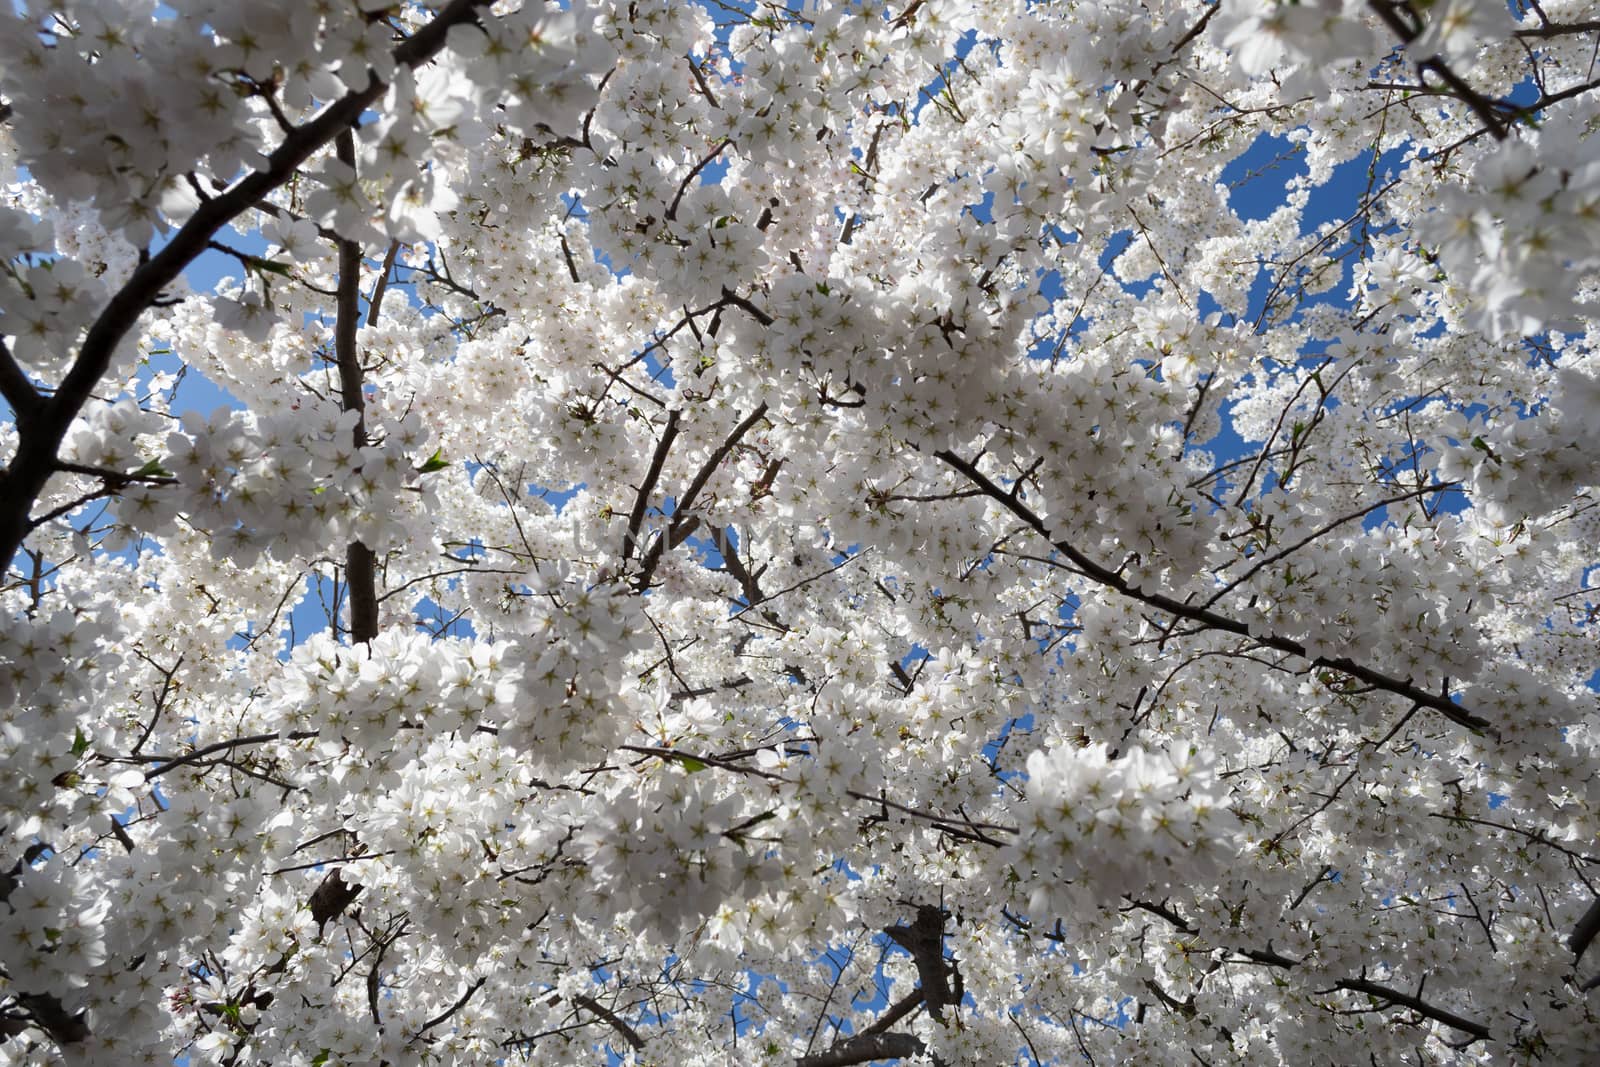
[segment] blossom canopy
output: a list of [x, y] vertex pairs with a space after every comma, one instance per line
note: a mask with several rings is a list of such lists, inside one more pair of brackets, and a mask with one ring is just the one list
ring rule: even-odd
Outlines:
[[167, 0], [14, 0], [0, 16], [0, 1064], [642, 1064], [1583, 1064], [1600, 1048], [1600, 593], [1600, 26], [1591, 0], [569, 0]]

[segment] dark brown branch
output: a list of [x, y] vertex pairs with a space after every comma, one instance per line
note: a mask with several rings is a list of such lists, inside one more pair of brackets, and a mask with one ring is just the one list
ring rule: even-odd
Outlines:
[[575, 284], [581, 283], [581, 278], [571, 249], [564, 233], [560, 237], [560, 244], [565, 262], [571, 281]]
[[763, 311], [746, 298], [739, 295], [724, 285], [722, 292], [722, 299], [727, 303], [738, 307], [754, 318], [763, 326], [771, 326], [774, 320], [770, 315]]
[[366, 325], [370, 327], [376, 326], [379, 320], [381, 306], [385, 296], [392, 272], [401, 244], [398, 240], [392, 240], [383, 260], [380, 269], [369, 304]]
[[[1496, 102], [1473, 89], [1467, 82], [1453, 71], [1441, 55], [1416, 59], [1416, 66], [1419, 74], [1430, 72], [1438, 76], [1452, 91], [1452, 95], [1466, 104], [1497, 141], [1504, 140], [1507, 135], [1505, 123], [1501, 115], [1496, 112]], [[1394, 3], [1390, 0], [1368, 0], [1368, 6], [1405, 45], [1410, 46], [1420, 35], [1420, 30], [1407, 24], [1400, 14], [1402, 8], [1409, 9], [1406, 5]]]
[[671, 203], [665, 211], [665, 218], [669, 221], [676, 221], [677, 211], [688, 188], [695, 178], [727, 148], [733, 143], [731, 139], [725, 138], [715, 146], [713, 150], [693, 167], [681, 182]]
[[182, 766], [193, 764], [215, 754], [250, 745], [281, 741], [305, 740], [320, 736], [319, 731], [295, 731], [284, 734], [276, 733], [258, 734], [216, 742], [182, 755], [132, 755], [114, 758], [113, 762], [150, 763], [159, 763], [163, 765], [145, 772], [146, 781], [152, 780]]
[[[201, 253], [223, 227], [264, 201], [265, 196], [288, 182], [314, 153], [329, 143], [340, 132], [358, 124], [362, 114], [382, 97], [387, 85], [373, 75], [364, 89], [347, 93], [285, 138], [260, 167], [199, 207], [161, 250], [143, 261], [91, 325], [70, 370], [50, 399], [36, 405], [30, 418], [19, 420], [20, 438], [11, 462], [0, 476], [0, 566], [14, 558], [28, 530], [28, 515], [53, 471], [55, 457], [70, 426], [108, 370], [117, 347], [143, 314]], [[444, 47], [449, 29], [473, 18], [490, 0], [451, 0], [432, 21], [394, 49], [396, 65], [414, 68], [429, 60]]]
[[699, 66], [691, 57], [688, 61], [688, 65], [700, 91], [712, 108], [720, 110], [720, 105], [710, 88]]
[[881, 1060], [905, 1059], [920, 1054], [927, 1048], [921, 1039], [912, 1034], [896, 1032], [883, 1032], [846, 1038], [823, 1052], [795, 1059], [795, 1067], [849, 1067]]
[[128, 833], [122, 822], [118, 820], [116, 816], [109, 816], [110, 830], [128, 854], [131, 854], [137, 850], [136, 844]]
[[766, 599], [758, 581], [739, 558], [727, 527], [711, 526], [713, 542], [723, 559], [724, 569], [739, 583], [748, 607], [753, 607]]
[[[335, 354], [343, 410], [357, 414], [352, 441], [358, 451], [368, 444], [364, 420], [364, 376], [357, 343], [357, 335], [360, 324], [360, 272], [362, 253], [358, 243], [341, 237], [336, 242], [339, 266], [335, 332]], [[379, 600], [376, 587], [376, 560], [373, 551], [357, 538], [346, 546], [345, 578], [348, 595], [351, 639], [359, 643], [368, 643], [377, 636], [379, 628]], [[354, 137], [348, 128], [338, 134], [335, 141], [337, 158], [354, 171], [356, 160]]]
[[810, 1055], [823, 1025], [825, 1021], [829, 1021], [829, 1008], [854, 958], [860, 935], [851, 945], [843, 946], [845, 960], [841, 963], [834, 963], [831, 950], [825, 951], [824, 956], [835, 969], [835, 974], [817, 1012], [803, 1055]]
[[924, 996], [922, 989], [916, 989], [906, 995], [890, 1007], [871, 1024], [861, 1032], [860, 1036], [864, 1036], [885, 1033], [903, 1018], [911, 1014], [922, 1005]]
[[764, 417], [768, 409], [766, 403], [762, 402], [744, 419], [737, 425], [701, 467], [677, 503], [677, 510], [681, 511], [692, 505], [717, 469], [747, 432]]
[[1372, 686], [1441, 713], [1447, 719], [1476, 732], [1499, 736], [1491, 723], [1450, 700], [1446, 695], [1427, 691], [1408, 680], [1398, 679], [1343, 657], [1314, 656], [1300, 642], [1274, 635], [1252, 635], [1247, 623], [1157, 592], [1149, 592], [1136, 588], [1119, 573], [1097, 563], [1067, 542], [1053, 540], [1041, 519], [1022, 502], [993, 483], [973, 465], [946, 449], [934, 455], [983, 489], [987, 495], [1012, 512], [1066, 557], [1081, 574], [1098, 584], [1168, 614], [1219, 631], [1251, 638], [1264, 646], [1307, 660], [1313, 665], [1346, 674]]
[[119, 489], [109, 484], [81, 495], [37, 517], [29, 518], [28, 527], [30, 531], [71, 513], [95, 500], [118, 495]]
[[1460, 482], [1442, 482], [1422, 486], [1408, 492], [1380, 500], [1370, 505], [1341, 515], [1316, 528], [1299, 540], [1270, 555], [1264, 555], [1247, 570], [1210, 596], [1205, 602], [1207, 606], [1213, 605], [1234, 589], [1263, 569], [1280, 561], [1342, 525], [1364, 517], [1391, 504], [1400, 503], [1429, 494], [1459, 487]]
[[50, 995], [21, 993], [16, 996], [16, 1003], [27, 1012], [32, 1022], [43, 1030], [59, 1045], [69, 1045], [84, 1041], [91, 1035], [84, 1017], [87, 1009], [69, 1013], [57, 997]]
[[1480, 1040], [1488, 1040], [1492, 1033], [1487, 1026], [1422, 1000], [1419, 996], [1407, 993], [1363, 979], [1343, 979], [1334, 984], [1337, 989], [1360, 993], [1385, 1001], [1392, 1005], [1407, 1008], [1417, 1012], [1425, 1017], [1444, 1024]]
[[[979, 822], [963, 815], [959, 818], [948, 816], [888, 799], [886, 795], [848, 789], [844, 793], [851, 798], [912, 819], [922, 820], [941, 832], [955, 838], [997, 847], [1005, 844], [984, 832], [1017, 834], [1017, 828], [1000, 824]], [[731, 758], [656, 746], [639, 746], [624, 744], [619, 746], [621, 750], [681, 763], [690, 767], [707, 766], [765, 780], [794, 784], [793, 780], [775, 772], [733, 762]], [[873, 816], [881, 820], [885, 815]]]
[[[1419, 995], [1406, 993], [1362, 978], [1338, 979], [1328, 991], [1340, 990], [1361, 993], [1387, 1002], [1392, 1005], [1411, 1009], [1426, 1017], [1471, 1035], [1477, 1040], [1487, 1040], [1492, 1034], [1486, 1025], [1426, 1002]], [[1162, 918], [1184, 933], [1195, 934], [1197, 929], [1178, 913], [1165, 905], [1129, 899], [1130, 906]], [[1252, 961], [1281, 969], [1291, 969], [1299, 965], [1299, 961], [1273, 951], [1269, 950], [1238, 950], [1240, 955]]]
[[666, 532], [652, 543], [642, 562], [640, 573], [636, 579], [636, 588], [642, 591], [648, 587], [664, 553], [670, 547], [676, 547], [691, 528], [689, 524], [692, 517], [687, 512], [716, 471], [745, 434], [766, 415], [767, 405], [762, 401], [753, 412], [738, 424], [706, 460], [677, 501], [673, 518]]
[[959, 1003], [960, 997], [956, 988], [961, 983], [953, 964], [945, 959], [943, 951], [943, 931], [945, 912], [938, 906], [925, 904], [918, 907], [916, 919], [910, 924], [888, 927], [883, 930], [891, 941], [903, 948], [911, 955], [917, 970], [921, 992], [930, 1014], [937, 1021], [943, 1021], [943, 1010], [946, 1005]]
[[611, 1026], [628, 1044], [634, 1050], [644, 1050], [645, 1042], [635, 1029], [612, 1011], [588, 996], [580, 995], [572, 998], [573, 1005], [589, 1011]]
[[1569, 945], [1574, 955], [1574, 963], [1580, 961], [1587, 949], [1600, 934], [1600, 898], [1596, 898], [1590, 905], [1574, 928], [1569, 940]]
[[413, 1036], [412, 1040], [419, 1038], [427, 1031], [443, 1023], [452, 1017], [464, 1007], [481, 987], [486, 983], [487, 978], [481, 977], [467, 987], [461, 996], [447, 1009], [422, 1024]]
[[912, 0], [905, 9], [891, 21], [891, 25], [897, 27], [906, 26], [913, 22], [918, 11], [926, 0]]
[[388, 950], [403, 934], [406, 921], [403, 916], [386, 936], [374, 941], [374, 959], [367, 973], [365, 983], [369, 1012], [374, 1024], [380, 1030], [384, 1027], [379, 1004], [381, 983], [381, 965]]
[[135, 482], [157, 485], [175, 484], [176, 478], [159, 475], [142, 475], [135, 472], [120, 472], [58, 460], [55, 467], [60, 471], [80, 474], [103, 479], [104, 483], [99, 489], [87, 492], [40, 515], [27, 520], [30, 531], [71, 513], [95, 500], [119, 495], [126, 486]]
[[1589, 20], [1575, 23], [1547, 23], [1537, 27], [1515, 30], [1513, 36], [1520, 38], [1541, 38], [1546, 39], [1569, 35], [1600, 31], [1600, 20]]
[[350, 635], [353, 641], [360, 643], [371, 642], [379, 633], [378, 599], [376, 591], [376, 556], [360, 539], [347, 544], [345, 568], [350, 608]]
[[155, 484], [174, 484], [177, 478], [167, 475], [148, 475], [135, 472], [125, 472], [67, 461], [58, 460], [55, 465], [58, 471], [82, 474], [88, 476], [101, 478], [109, 482], [124, 483], [137, 481]]
[[1586, 864], [1600, 864], [1600, 857], [1576, 850], [1551, 838], [1541, 830], [1530, 830], [1504, 823], [1453, 812], [1429, 812], [1427, 816], [1463, 825], [1474, 825], [1518, 835], [1529, 841], [1555, 850], [1575, 861]]
[[1546, 94], [1536, 101], [1518, 110], [1517, 114], [1519, 118], [1525, 118], [1536, 114], [1548, 106], [1582, 95], [1600, 88], [1600, 79], [1596, 79], [1552, 93]]
[[1221, 4], [1213, 4], [1208, 6], [1202, 15], [1174, 44], [1169, 55], [1175, 60], [1179, 53], [1202, 34], [1212, 19], [1221, 8]]
[[677, 435], [681, 411], [674, 409], [668, 413], [668, 419], [654, 452], [644, 480], [640, 485], [630, 514], [628, 527], [624, 537], [621, 556], [624, 563], [632, 557], [648, 503], [648, 499], [653, 493], [665, 463], [666, 457]]

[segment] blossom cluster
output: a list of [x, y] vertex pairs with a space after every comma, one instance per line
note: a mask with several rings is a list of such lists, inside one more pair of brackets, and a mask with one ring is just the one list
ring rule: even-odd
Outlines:
[[105, 287], [80, 259], [40, 255], [54, 250], [53, 229], [9, 208], [0, 205], [0, 249], [6, 254], [7, 269], [0, 273], [0, 326], [10, 338], [11, 351], [24, 366], [42, 373], [57, 373], [67, 366], [70, 353], [62, 339], [73, 337], [90, 323], [106, 296]]
[[1029, 909], [1040, 916], [1069, 913], [1073, 886], [1091, 901], [1114, 902], [1121, 896], [1161, 895], [1196, 878], [1214, 877], [1223, 861], [1234, 852], [1238, 825], [1227, 806], [1227, 792], [1201, 754], [1176, 746], [1151, 752], [1139, 746], [1114, 755], [1100, 742], [1081, 749], [1069, 745], [1032, 753], [1026, 763], [1028, 797], [1017, 840], [1006, 855], [1033, 891]]
[[[1508, 143], [1479, 160], [1465, 186], [1446, 190], [1435, 213], [1419, 224], [1419, 233], [1443, 267], [1465, 280], [1482, 300], [1480, 316], [1487, 329], [1500, 336], [1533, 333], [1548, 325], [1571, 325], [1582, 312], [1571, 279], [1600, 267], [1595, 249], [1600, 237], [1600, 167], [1583, 153], [1545, 152], [1536, 155], [1522, 143]], [[1555, 144], [1562, 144], [1564, 131], [1561, 127], [1543, 134]]]
[[1476, 426], [1459, 414], [1445, 427], [1456, 443], [1442, 448], [1438, 468], [1441, 479], [1467, 482], [1492, 516], [1508, 523], [1549, 512], [1580, 488], [1600, 482], [1600, 416], [1600, 383], [1592, 374], [1564, 365], [1546, 402], [1552, 408], [1549, 417], [1532, 424], [1516, 418], [1503, 418], [1492, 426]]
[[170, 471], [172, 480], [133, 488], [119, 503], [119, 517], [137, 532], [155, 535], [171, 532], [180, 521], [210, 533], [216, 553], [246, 565], [262, 552], [281, 558], [314, 554], [331, 539], [358, 539], [379, 551], [407, 537], [403, 516], [414, 507], [429, 458], [428, 433], [419, 418], [375, 419], [362, 432], [368, 443], [358, 446], [355, 434], [362, 413], [308, 400], [298, 409], [261, 416], [222, 407], [205, 416], [193, 411], [182, 416], [181, 429], [168, 433], [157, 467]]
[[358, 652], [341, 647], [326, 633], [318, 633], [294, 648], [282, 672], [270, 683], [269, 694], [279, 716], [280, 731], [315, 730], [374, 753], [390, 746], [396, 729], [453, 732], [500, 716], [513, 705], [517, 691], [517, 676], [502, 663], [504, 649], [497, 645], [430, 641], [426, 636], [390, 630]]

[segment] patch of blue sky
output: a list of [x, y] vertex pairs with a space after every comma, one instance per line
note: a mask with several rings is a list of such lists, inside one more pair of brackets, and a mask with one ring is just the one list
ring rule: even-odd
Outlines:
[[[234, 252], [247, 257], [265, 257], [271, 245], [258, 229], [245, 232], [226, 227], [213, 238], [214, 244], [225, 247], [209, 247], [193, 260], [185, 270], [184, 278], [196, 292], [211, 292], [222, 279], [230, 277], [237, 281], [243, 280], [248, 268]], [[176, 231], [157, 237], [152, 246], [152, 254], [158, 253], [174, 235]]]
[[559, 515], [563, 512], [567, 504], [579, 494], [586, 487], [586, 483], [579, 483], [571, 488], [561, 489], [540, 486], [535, 483], [529, 483], [531, 489], [554, 508]]
[[1003, 767], [1001, 758], [1013, 738], [1031, 734], [1035, 720], [1034, 714], [1030, 712], [1009, 720], [997, 735], [986, 743], [981, 750], [981, 755], [1002, 781], [1026, 782], [1026, 773], [1020, 769]]
[[186, 363], [169, 350], [152, 351], [145, 359], [137, 375], [141, 390], [148, 391], [156, 374], [172, 374], [175, 379], [168, 401], [169, 410], [179, 416], [189, 412], [208, 415], [219, 409], [238, 410], [245, 407], [231, 392], [219, 385], [193, 366]]
[[1229, 204], [1234, 212], [1247, 221], [1258, 221], [1268, 217], [1284, 205], [1288, 184], [1292, 178], [1308, 173], [1303, 146], [1277, 134], [1261, 134], [1252, 143], [1249, 148], [1224, 167], [1219, 177], [1220, 183], [1229, 189]]
[[[1316, 237], [1317, 254], [1281, 264], [1261, 264], [1241, 317], [1264, 327], [1269, 303], [1288, 309], [1287, 316], [1272, 320], [1275, 325], [1298, 320], [1308, 308], [1324, 304], [1348, 304], [1347, 276], [1324, 291], [1308, 293], [1299, 289], [1328, 258], [1347, 261], [1370, 244], [1373, 209], [1402, 167], [1406, 147], [1397, 147], [1380, 154], [1371, 148], [1336, 166], [1328, 180], [1310, 190], [1300, 217], [1301, 236]], [[1221, 172], [1220, 182], [1229, 188], [1230, 207], [1246, 221], [1261, 221], [1280, 209], [1309, 173], [1302, 145], [1281, 135], [1262, 134]], [[1201, 312], [1222, 309], [1203, 296]], [[1274, 298], [1293, 293], [1294, 299], [1281, 301]]]
[[288, 616], [282, 625], [279, 635], [283, 641], [279, 658], [286, 658], [291, 650], [310, 636], [326, 630], [334, 617], [342, 596], [341, 587], [330, 575], [314, 570], [305, 574], [302, 593], [292, 606]]
[[909, 649], [899, 660], [899, 666], [904, 670], [909, 670], [914, 667], [920, 670], [923, 665], [934, 658], [933, 652], [918, 643], [913, 643]]
[[[477, 636], [476, 630], [464, 609], [448, 609], [430, 597], [422, 597], [412, 609], [414, 627], [419, 631], [428, 634], [437, 639], [452, 637], [471, 640]], [[448, 584], [452, 587], [456, 584], [452, 579]]]

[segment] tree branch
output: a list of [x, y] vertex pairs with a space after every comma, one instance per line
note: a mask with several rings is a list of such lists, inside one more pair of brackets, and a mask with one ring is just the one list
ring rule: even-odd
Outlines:
[[1600, 20], [1588, 20], [1574, 23], [1547, 23], [1541, 26], [1515, 30], [1513, 36], [1520, 38], [1539, 38], [1546, 39], [1591, 32], [1600, 31]]
[[[55, 458], [68, 429], [110, 367], [116, 350], [140, 317], [204, 250], [217, 232], [290, 180], [308, 159], [339, 133], [358, 124], [363, 113], [383, 95], [387, 84], [371, 74], [365, 89], [349, 92], [286, 137], [261, 166], [212, 199], [205, 200], [163, 248], [142, 262], [89, 328], [72, 367], [49, 400], [37, 404], [31, 419], [19, 422], [20, 439], [10, 464], [0, 476], [0, 565], [10, 564], [28, 531], [28, 515], [53, 471]], [[451, 0], [433, 20], [393, 50], [396, 65], [415, 68], [444, 49], [449, 29], [471, 19], [491, 0]]]
[[[1338, 979], [1328, 991], [1340, 990], [1361, 993], [1397, 1006], [1409, 1008], [1429, 1018], [1471, 1035], [1476, 1039], [1487, 1040], [1491, 1035], [1491, 1030], [1483, 1024], [1422, 1000], [1420, 995], [1406, 993], [1362, 978]], [[1129, 899], [1130, 907], [1156, 915], [1187, 934], [1196, 934], [1198, 930], [1179, 913], [1164, 905]], [[1282, 969], [1296, 968], [1301, 962], [1271, 950], [1270, 941], [1268, 950], [1233, 950], [1251, 961]]]
[[664, 552], [680, 542], [690, 520], [687, 512], [716, 471], [744, 435], [767, 414], [767, 405], [763, 401], [745, 419], [740, 422], [706, 460], [677, 501], [672, 521], [666, 532], [652, 543], [642, 562], [641, 570], [635, 581], [636, 588], [641, 591], [648, 588]]
[[943, 955], [943, 929], [945, 913], [939, 906], [925, 904], [918, 907], [916, 918], [911, 924], [887, 927], [883, 930], [891, 941], [903, 948], [911, 955], [917, 970], [923, 999], [934, 1019], [942, 1022], [944, 1005], [960, 1003], [950, 981], [956, 971]]
[[[356, 242], [340, 237], [336, 242], [339, 266], [335, 331], [335, 353], [343, 411], [357, 413], [352, 442], [358, 451], [368, 444], [364, 421], [364, 377], [357, 342], [360, 319], [360, 270], [363, 253]], [[371, 549], [358, 539], [353, 539], [345, 548], [345, 575], [349, 604], [351, 639], [359, 643], [368, 643], [377, 636], [379, 628], [379, 600], [376, 588], [376, 559]], [[354, 171], [356, 159], [353, 133], [345, 128], [336, 137], [336, 157]]]
[[[766, 599], [757, 579], [740, 560], [727, 526], [711, 526], [713, 542], [723, 559], [724, 570], [737, 581], [744, 595], [747, 607], [753, 608]], [[784, 629], [788, 629], [771, 613], [767, 613], [768, 620]]]
[[633, 554], [648, 503], [648, 499], [653, 493], [662, 471], [666, 457], [677, 435], [681, 412], [676, 409], [669, 411], [666, 425], [658, 442], [644, 479], [638, 488], [637, 495], [629, 517], [628, 527], [624, 537], [621, 555], [624, 564]]
[[[975, 821], [963, 815], [958, 819], [895, 801], [882, 794], [875, 794], [848, 788], [844, 793], [852, 799], [882, 808], [886, 814], [890, 809], [905, 817], [924, 821], [941, 832], [956, 838], [984, 844], [994, 848], [1004, 844], [983, 831], [1016, 835], [1017, 827]], [[690, 752], [674, 748], [622, 744], [617, 747], [621, 750], [681, 763], [687, 766], [703, 765], [765, 780], [794, 784], [794, 780], [777, 773], [733, 762], [730, 758]]]
[[725, 138], [714, 147], [712, 151], [694, 166], [683, 179], [671, 203], [665, 212], [665, 220], [675, 221], [682, 199], [693, 180], [728, 147], [733, 143], [731, 138]]
[[53, 995], [22, 993], [16, 996], [17, 1003], [26, 1010], [32, 1021], [60, 1045], [67, 1046], [86, 1040], [91, 1034], [85, 1019], [86, 1008], [73, 1013], [68, 1012], [59, 999]]
[[901, 1059], [919, 1055], [927, 1048], [921, 1039], [912, 1034], [895, 1032], [860, 1035], [844, 1039], [826, 1051], [797, 1058], [794, 1067], [849, 1067], [881, 1060]]
[[1426, 1017], [1468, 1034], [1479, 1040], [1488, 1040], [1492, 1033], [1487, 1026], [1422, 1000], [1419, 996], [1410, 994], [1363, 979], [1343, 979], [1334, 984], [1337, 989], [1360, 993], [1388, 1002], [1393, 1005], [1411, 1009]]
[[390, 278], [401, 244], [399, 240], [392, 240], [380, 267], [380, 271], [370, 298], [366, 323], [368, 327], [376, 326], [379, 320], [381, 306], [386, 293]]
[[281, 741], [304, 740], [319, 737], [319, 731], [295, 731], [284, 734], [276, 733], [264, 733], [220, 741], [181, 755], [134, 755], [115, 757], [113, 762], [158, 763], [163, 764], [145, 773], [145, 779], [149, 781], [185, 765], [189, 765], [215, 754], [250, 745]]
[[589, 1011], [604, 1021], [624, 1039], [633, 1050], [642, 1050], [645, 1046], [645, 1042], [635, 1029], [611, 1010], [600, 1004], [592, 998], [584, 995], [579, 995], [572, 998], [572, 1004]]
[[862, 1031], [860, 1036], [879, 1034], [887, 1032], [898, 1022], [921, 1006], [924, 1000], [924, 991], [919, 988], [909, 993], [894, 1004]]
[[[1454, 72], [1441, 55], [1433, 56], [1415, 60], [1418, 73], [1433, 72], [1452, 90], [1452, 95], [1467, 105], [1497, 141], [1505, 140], [1507, 133], [1505, 123], [1495, 109], [1496, 102], [1473, 89], [1464, 79]], [[1399, 10], [1403, 5], [1387, 0], [1368, 0], [1368, 6], [1408, 48], [1421, 34], [1400, 17]]]
[[1346, 674], [1372, 686], [1437, 711], [1447, 719], [1476, 732], [1498, 737], [1498, 732], [1489, 721], [1466, 710], [1445, 695], [1429, 692], [1407, 680], [1398, 679], [1346, 658], [1312, 655], [1301, 642], [1275, 635], [1253, 634], [1246, 623], [1163, 594], [1136, 589], [1122, 575], [1093, 561], [1069, 543], [1052, 539], [1041, 518], [1012, 494], [1003, 491], [973, 465], [946, 449], [934, 455], [978, 485], [985, 493], [1031, 527], [1074, 565], [1085, 577], [1109, 589], [1168, 614], [1213, 629], [1250, 638], [1265, 646], [1302, 658], [1314, 665]]
[[1580, 961], [1588, 948], [1600, 933], [1600, 898], [1596, 898], [1590, 905], [1574, 928], [1569, 939], [1569, 945], [1574, 955], [1574, 963]]

